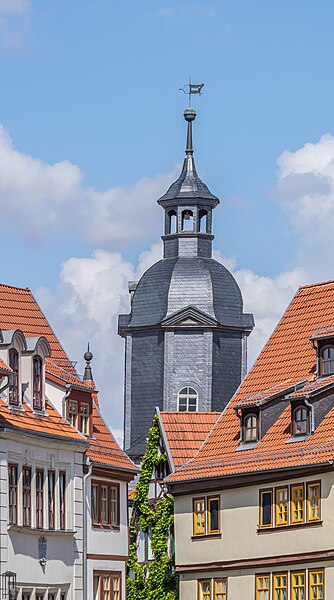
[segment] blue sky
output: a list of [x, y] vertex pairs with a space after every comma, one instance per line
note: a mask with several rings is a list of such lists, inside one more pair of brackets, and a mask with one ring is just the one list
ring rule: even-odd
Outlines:
[[[115, 338], [116, 312], [128, 308], [124, 282], [159, 257], [158, 241], [163, 219], [154, 201], [176, 175], [183, 157], [186, 130], [182, 117], [187, 98], [178, 89], [192, 77], [193, 82], [205, 83], [202, 97], [193, 99], [198, 113], [194, 135], [196, 163], [200, 175], [223, 202], [214, 219], [215, 245], [235, 272], [248, 305], [264, 329], [252, 351], [257, 352], [298, 284], [331, 276], [331, 261], [319, 258], [332, 252], [330, 220], [332, 204], [331, 167], [334, 154], [331, 142], [318, 141], [334, 131], [334, 45], [333, 36], [334, 6], [331, 0], [279, 0], [124, 0], [118, 3], [111, 0], [0, 0], [0, 65], [1, 75], [0, 120], [3, 126], [0, 174], [0, 205], [2, 212], [2, 246], [8, 259], [1, 261], [1, 281], [32, 288], [74, 359], [86, 338], [93, 337], [102, 391], [112, 398], [109, 418], [117, 428], [121, 425], [121, 363], [122, 341]], [[93, 311], [102, 302], [98, 319]]]

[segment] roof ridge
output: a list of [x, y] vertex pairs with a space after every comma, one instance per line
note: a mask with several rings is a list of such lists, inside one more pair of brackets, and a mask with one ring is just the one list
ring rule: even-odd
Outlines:
[[308, 288], [317, 287], [324, 286], [322, 285], [334, 284], [334, 279], [329, 279], [331, 280], [328, 280], [320, 282], [308, 284], [303, 285], [299, 287], [299, 290]]
[[10, 285], [11, 284], [0, 283], [0, 287], [4, 287], [8, 288], [22, 291], [27, 292], [31, 292], [30, 288], [26, 287], [22, 287]]

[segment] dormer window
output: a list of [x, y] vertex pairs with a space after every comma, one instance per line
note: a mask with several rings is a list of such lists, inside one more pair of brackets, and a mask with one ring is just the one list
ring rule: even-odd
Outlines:
[[258, 424], [258, 414], [253, 413], [249, 413], [244, 416], [243, 423], [243, 442], [254, 442], [258, 441], [258, 433], [259, 429]]
[[38, 410], [42, 410], [43, 406], [43, 362], [40, 356], [35, 356], [33, 359], [33, 408]]
[[293, 436], [305, 435], [309, 433], [309, 413], [308, 409], [304, 406], [297, 406], [293, 412]]
[[326, 375], [333, 374], [334, 372], [334, 345], [328, 345], [328, 344], [323, 347], [322, 348], [320, 354], [320, 363], [321, 375]]
[[178, 412], [196, 412], [198, 409], [198, 393], [194, 388], [190, 387], [185, 387], [179, 392], [178, 397]]
[[8, 400], [10, 405], [17, 406], [19, 405], [19, 357], [18, 352], [14, 349], [9, 350], [9, 365], [12, 370], [10, 377], [9, 393]]
[[86, 436], [90, 436], [90, 416], [91, 412], [90, 403], [79, 400], [70, 399], [68, 402], [67, 417], [70, 424]]

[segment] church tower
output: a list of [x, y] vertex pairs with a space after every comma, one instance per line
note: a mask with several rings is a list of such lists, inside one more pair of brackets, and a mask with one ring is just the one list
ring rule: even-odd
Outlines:
[[254, 325], [253, 315], [243, 313], [243, 301], [239, 287], [231, 273], [220, 263], [212, 258], [212, 214], [219, 201], [197, 175], [193, 154], [192, 127], [197, 112], [189, 107], [183, 114], [187, 124], [186, 156], [180, 176], [158, 201], [164, 212], [163, 258], [147, 270], [138, 283], [130, 285], [131, 299], [131, 310], [129, 314], [119, 316], [119, 334], [125, 338], [125, 376], [124, 447], [131, 457], [140, 458], [144, 452], [148, 432], [156, 405], [162, 410], [179, 411], [221, 411], [232, 397], [246, 372], [246, 340]]

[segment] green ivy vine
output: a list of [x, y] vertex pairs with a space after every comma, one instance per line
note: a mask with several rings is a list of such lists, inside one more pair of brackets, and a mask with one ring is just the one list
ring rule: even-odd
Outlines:
[[[148, 441], [133, 499], [133, 509], [130, 524], [130, 541], [129, 558], [127, 566], [127, 600], [177, 600], [178, 596], [177, 589], [177, 577], [172, 571], [172, 561], [168, 554], [168, 544], [169, 532], [174, 520], [173, 496], [166, 496], [159, 499], [153, 508], [149, 502], [149, 490], [152, 474], [157, 466], [167, 460], [166, 456], [159, 453], [160, 434], [157, 415], [155, 415], [152, 426], [149, 431]], [[137, 556], [137, 536], [139, 527], [146, 533], [150, 529], [153, 559], [147, 563], [139, 563]]]

